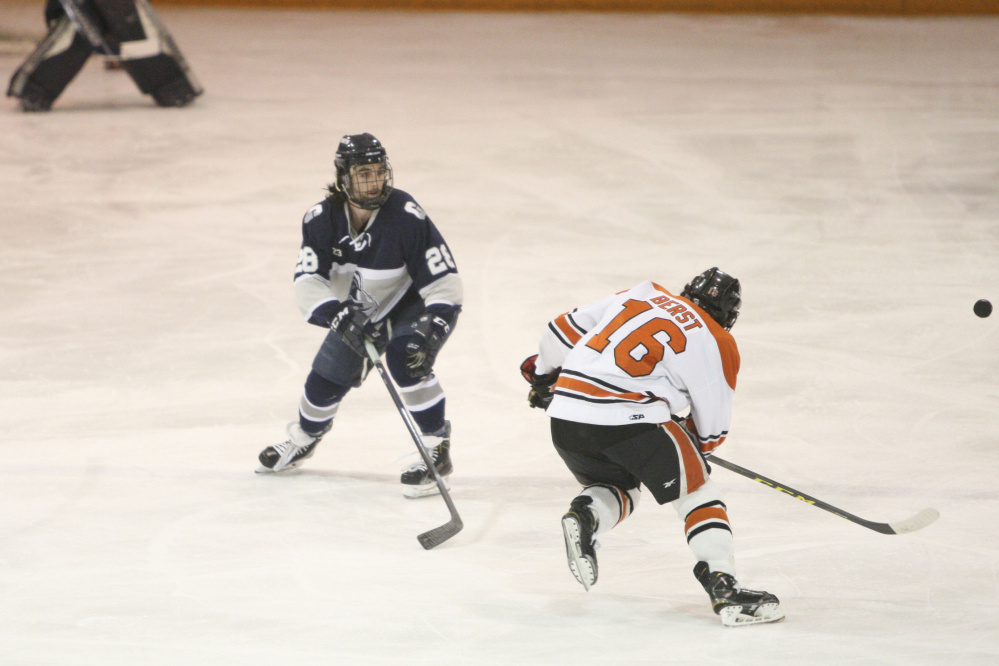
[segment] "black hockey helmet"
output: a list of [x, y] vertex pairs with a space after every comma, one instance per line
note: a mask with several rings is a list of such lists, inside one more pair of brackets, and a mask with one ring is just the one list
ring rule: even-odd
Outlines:
[[726, 330], [730, 330], [738, 316], [741, 303], [741, 286], [739, 280], [725, 273], [716, 267], [705, 271], [691, 280], [684, 288], [680, 296], [688, 299], [701, 308]]
[[[342, 192], [351, 204], [363, 209], [373, 210], [385, 203], [393, 189], [393, 173], [387, 157], [387, 152], [379, 140], [370, 133], [346, 135], [341, 139], [335, 156], [336, 176], [336, 189]], [[362, 187], [364, 183], [357, 182], [356, 167], [373, 164], [384, 165], [384, 173], [370, 176], [384, 179], [380, 191], [375, 194], [366, 193]]]

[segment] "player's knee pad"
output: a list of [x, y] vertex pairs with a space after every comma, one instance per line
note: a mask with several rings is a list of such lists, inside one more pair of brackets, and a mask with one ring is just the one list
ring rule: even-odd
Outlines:
[[405, 367], [405, 360], [406, 354], [405, 347], [411, 336], [401, 336], [390, 341], [385, 351], [385, 357], [386, 365], [395, 383], [401, 388], [418, 385], [427, 378], [414, 378], [410, 376]]
[[592, 501], [590, 506], [596, 515], [598, 522], [597, 533], [607, 532], [634, 512], [641, 495], [639, 487], [624, 489], [608, 484], [594, 484], [584, 488], [580, 494], [591, 497]]
[[350, 389], [350, 387], [341, 385], [325, 378], [314, 371], [311, 371], [305, 382], [304, 395], [310, 402], [318, 406], [328, 406], [335, 403], [339, 403]]
[[410, 336], [401, 336], [390, 341], [385, 352], [386, 365], [399, 390], [400, 398], [424, 433], [434, 432], [444, 426], [445, 417], [445, 394], [435, 375], [431, 374], [423, 377], [414, 378], [409, 375], [405, 366], [405, 347]]
[[316, 433], [326, 428], [336, 415], [341, 401], [350, 388], [335, 383], [312, 371], [306, 380], [299, 407], [300, 423], [305, 431], [311, 433]]

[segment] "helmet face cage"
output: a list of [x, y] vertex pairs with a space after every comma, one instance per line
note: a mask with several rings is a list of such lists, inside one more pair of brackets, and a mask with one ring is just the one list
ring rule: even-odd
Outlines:
[[337, 174], [337, 185], [352, 205], [362, 209], [373, 210], [384, 204], [393, 190], [393, 173], [384, 147], [373, 135], [366, 133], [358, 135], [347, 135], [342, 138], [336, 154], [335, 163]]
[[[343, 172], [342, 179], [342, 188], [349, 202], [356, 207], [369, 210], [376, 209], [385, 203], [393, 189], [393, 171], [386, 157], [381, 160], [367, 164], [355, 164]], [[378, 189], [370, 189], [375, 185]]]
[[680, 296], [687, 298], [700, 307], [726, 330], [730, 330], [738, 317], [741, 303], [741, 285], [737, 279], [714, 267], [695, 277], [684, 289]]

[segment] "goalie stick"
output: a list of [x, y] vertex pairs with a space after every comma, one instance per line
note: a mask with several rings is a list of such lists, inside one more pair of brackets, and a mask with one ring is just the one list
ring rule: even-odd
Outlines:
[[76, 0], [59, 0], [60, 4], [78, 32], [86, 38], [94, 49], [101, 54], [110, 58], [119, 58], [119, 52], [110, 46], [103, 36], [99, 27], [93, 23]]
[[434, 463], [424, 445], [419, 431], [410, 414], [404, 405], [385, 368], [372, 342], [366, 338], [363, 343], [369, 358], [381, 377], [395, 405], [407, 427], [419, 452], [427, 466], [432, 472], [439, 490], [450, 512], [451, 519], [448, 523], [418, 535], [418, 539], [423, 548], [429, 550], [443, 543], [461, 531], [463, 524], [447, 489]]
[[822, 509], [879, 533], [889, 535], [909, 533], [924, 528], [936, 521], [940, 514], [936, 509], [926, 508], [909, 518], [899, 521], [888, 523], [880, 523], [861, 518], [804, 493], [711, 454], [707, 459], [710, 464], [715, 464]]

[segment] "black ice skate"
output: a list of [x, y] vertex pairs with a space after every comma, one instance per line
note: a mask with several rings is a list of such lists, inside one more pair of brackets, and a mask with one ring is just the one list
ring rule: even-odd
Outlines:
[[[448, 478], [453, 471], [453, 467], [449, 452], [451, 428], [449, 421], [445, 421], [444, 427], [436, 433], [423, 436], [424, 445], [434, 463], [438, 473], [442, 478], [446, 489], [450, 489]], [[403, 493], [406, 498], [419, 498], [439, 493], [434, 474], [429, 470], [421, 455], [420, 460], [403, 471], [400, 480], [404, 487]]]
[[701, 561], [694, 568], [694, 574], [707, 592], [711, 600], [714, 612], [720, 616], [724, 626], [739, 626], [758, 623], [776, 622], [784, 619], [784, 615], [779, 609], [779, 601], [775, 595], [766, 592], [743, 589], [732, 575], [721, 572], [710, 572], [708, 563]]
[[563, 516], [562, 523], [569, 568], [575, 577], [587, 591], [596, 583], [598, 571], [595, 550], [596, 542], [593, 538], [597, 528], [597, 520], [589, 506], [593, 502], [590, 496], [578, 496], [571, 502], [569, 512]]
[[317, 435], [311, 435], [303, 430], [298, 422], [291, 422], [287, 427], [289, 438], [280, 444], [266, 447], [258, 457], [260, 465], [255, 471], [259, 473], [272, 473], [285, 471], [295, 468], [303, 461], [312, 456], [320, 440], [329, 431], [330, 425]]

